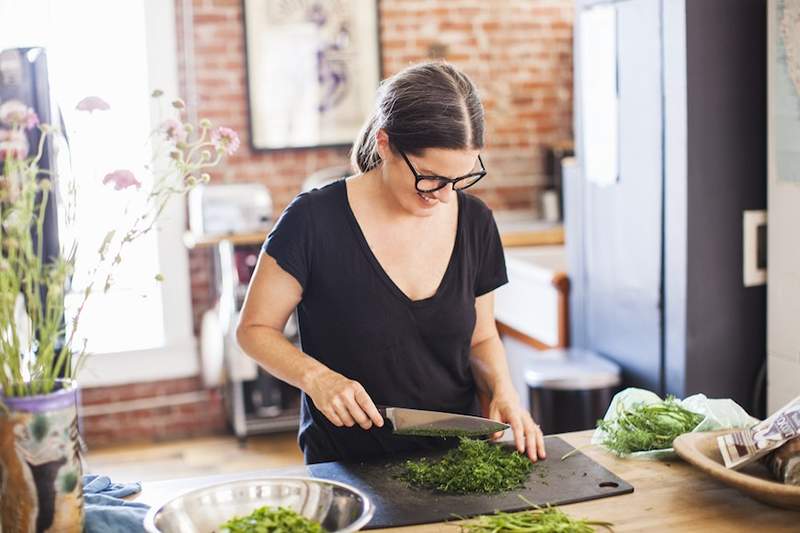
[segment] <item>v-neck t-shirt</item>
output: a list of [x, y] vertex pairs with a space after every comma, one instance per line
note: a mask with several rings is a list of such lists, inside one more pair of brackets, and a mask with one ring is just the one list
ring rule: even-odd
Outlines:
[[[345, 179], [298, 195], [281, 215], [261, 248], [301, 284], [303, 292], [297, 313], [302, 350], [336, 372], [360, 383], [376, 405], [412, 408], [478, 415], [477, 391], [470, 365], [470, 344], [476, 321], [475, 299], [507, 282], [503, 250], [491, 210], [480, 200], [464, 192], [457, 192], [458, 218], [455, 241], [450, 260], [436, 292], [428, 298], [412, 301], [395, 285], [372, 252], [349, 203]], [[381, 428], [336, 427], [314, 405], [310, 397], [303, 393], [298, 441], [307, 463], [330, 461], [359, 462], [370, 457], [452, 446], [452, 439], [393, 435], [389, 422]], [[418, 235], [418, 246], [425, 246], [425, 235]]]

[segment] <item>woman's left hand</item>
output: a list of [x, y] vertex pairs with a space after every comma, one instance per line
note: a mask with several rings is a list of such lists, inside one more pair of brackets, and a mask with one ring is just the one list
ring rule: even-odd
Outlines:
[[[518, 395], [513, 391], [500, 391], [491, 398], [488, 408], [488, 417], [493, 420], [508, 424], [513, 432], [516, 449], [521, 453], [526, 453], [533, 462], [546, 457], [544, 439], [541, 429], [534, 421], [529, 412], [522, 408]], [[497, 433], [492, 437], [499, 438], [503, 433]]]

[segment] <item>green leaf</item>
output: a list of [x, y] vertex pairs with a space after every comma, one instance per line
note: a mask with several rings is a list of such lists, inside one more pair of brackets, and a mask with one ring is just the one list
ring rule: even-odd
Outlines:
[[219, 527], [224, 533], [281, 533], [285, 532], [300, 533], [321, 533], [325, 531], [319, 523], [306, 518], [292, 510], [284, 507], [273, 508], [268, 506], [262, 506], [246, 516], [232, 518]]
[[674, 439], [683, 434], [691, 431], [703, 420], [703, 416], [689, 411], [680, 405], [675, 398], [670, 396], [662, 402], [651, 404], [638, 404], [628, 409], [620, 407], [615, 419], [598, 421], [598, 426], [606, 435], [602, 444], [612, 451], [620, 455], [627, 455], [635, 452], [657, 450], [671, 448]]
[[115, 235], [116, 230], [110, 230], [105, 236], [98, 251], [99, 255], [104, 258], [109, 246]]

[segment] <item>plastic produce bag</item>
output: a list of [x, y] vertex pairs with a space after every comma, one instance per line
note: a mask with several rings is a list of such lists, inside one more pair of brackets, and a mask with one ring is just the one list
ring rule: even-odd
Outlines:
[[[701, 432], [735, 428], [749, 428], [760, 421], [750, 416], [744, 409], [731, 399], [709, 399], [703, 394], [695, 394], [683, 400], [677, 400], [679, 404], [686, 409], [703, 416], [703, 420], [691, 432]], [[614, 396], [603, 420], [610, 421], [617, 417], [618, 405], [624, 410], [630, 409], [639, 404], [647, 405], [662, 402], [661, 398], [651, 391], [635, 388], [628, 388], [621, 391]], [[675, 458], [674, 448], [656, 450], [644, 451], [623, 455], [627, 458], [654, 459]], [[598, 427], [592, 436], [591, 443], [600, 446], [606, 437], [606, 433]]]

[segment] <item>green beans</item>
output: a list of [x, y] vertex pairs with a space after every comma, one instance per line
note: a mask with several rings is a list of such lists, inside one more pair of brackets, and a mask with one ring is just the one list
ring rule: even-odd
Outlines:
[[612, 524], [608, 522], [574, 519], [556, 507], [547, 507], [511, 513], [499, 512], [492, 515], [483, 515], [459, 524], [463, 533], [591, 533], [595, 531], [594, 526], [600, 526], [610, 529]]

